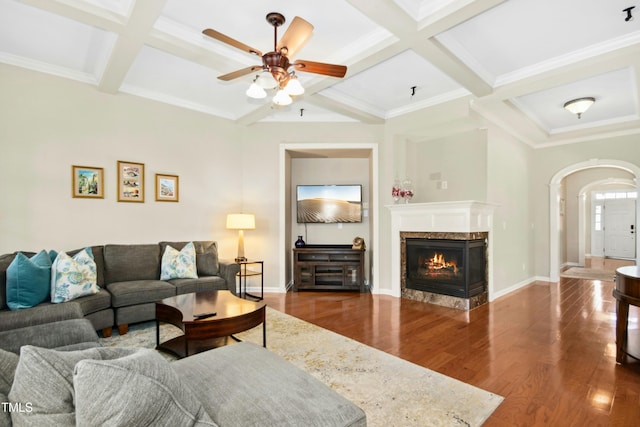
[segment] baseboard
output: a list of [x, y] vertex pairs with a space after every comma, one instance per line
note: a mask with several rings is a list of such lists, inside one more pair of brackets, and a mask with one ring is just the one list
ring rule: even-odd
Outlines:
[[489, 295], [489, 300], [490, 302], [507, 295], [524, 287], [538, 280], [534, 278], [529, 278], [515, 284], [505, 289], [498, 291], [494, 292], [493, 294]]

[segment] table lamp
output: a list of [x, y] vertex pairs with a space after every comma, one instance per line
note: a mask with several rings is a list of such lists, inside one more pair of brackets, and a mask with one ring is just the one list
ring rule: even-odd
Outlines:
[[246, 261], [247, 259], [244, 255], [244, 230], [255, 229], [255, 216], [252, 214], [227, 214], [226, 229], [238, 229], [238, 254], [236, 259], [235, 257], [235, 261], [238, 262]]

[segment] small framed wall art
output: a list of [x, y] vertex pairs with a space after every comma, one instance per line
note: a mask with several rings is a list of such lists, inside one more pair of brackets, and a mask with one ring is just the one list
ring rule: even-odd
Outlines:
[[75, 198], [104, 198], [104, 172], [103, 168], [96, 167], [72, 165], [72, 196]]
[[118, 161], [118, 202], [134, 202], [143, 203], [145, 191], [144, 184], [144, 164], [124, 161]]
[[156, 174], [156, 186], [155, 199], [156, 201], [175, 202], [179, 202], [179, 177], [176, 175]]

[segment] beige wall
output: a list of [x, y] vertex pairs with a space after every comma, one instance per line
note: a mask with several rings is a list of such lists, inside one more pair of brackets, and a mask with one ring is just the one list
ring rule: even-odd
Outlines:
[[[260, 257], [265, 260], [265, 285], [274, 289], [283, 289], [290, 274], [291, 247], [297, 235], [295, 220], [295, 216], [291, 217], [291, 202], [286, 199], [290, 197], [294, 176], [291, 163], [295, 159], [281, 160], [282, 146], [326, 144], [329, 149], [333, 146], [337, 149], [343, 148], [346, 144], [379, 144], [382, 137], [382, 126], [371, 126], [353, 123], [344, 123], [328, 125], [321, 123], [299, 124], [258, 123], [241, 129], [239, 142], [243, 148], [242, 161], [243, 165], [242, 182], [245, 209], [256, 214], [256, 229], [245, 234], [245, 249], [248, 257]], [[350, 241], [346, 234], [339, 233], [335, 237], [346, 243]], [[280, 179], [286, 180], [286, 189], [280, 192]], [[285, 239], [284, 248], [279, 248], [279, 239]], [[337, 225], [329, 226], [333, 230], [338, 232]], [[369, 243], [367, 246], [370, 257], [372, 254]], [[368, 178], [362, 177], [369, 184]], [[346, 172], [344, 179], [350, 174]]]
[[[0, 209], [0, 252], [47, 249], [69, 250], [88, 245], [110, 243], [149, 243], [164, 240], [214, 239], [220, 242], [222, 256], [233, 259], [236, 248], [236, 234], [224, 229], [226, 213], [241, 209], [242, 182], [234, 178], [241, 176], [240, 151], [237, 128], [225, 120], [130, 96], [104, 94], [89, 85], [0, 65], [0, 101], [2, 154], [0, 158], [0, 180], [5, 184]], [[145, 163], [145, 203], [117, 203], [117, 160]], [[103, 167], [105, 174], [105, 199], [71, 198], [71, 165]], [[180, 181], [180, 203], [154, 201], [154, 173], [176, 174]]]
[[[378, 218], [379, 253], [372, 255], [380, 274], [374, 290], [384, 292], [390, 289], [390, 273], [390, 214], [384, 205], [392, 203], [390, 192], [394, 176], [411, 178], [416, 188], [416, 201], [465, 200], [471, 199], [496, 203], [494, 253], [496, 292], [506, 292], [526, 282], [549, 274], [549, 182], [552, 176], [569, 165], [595, 158], [617, 159], [637, 163], [640, 155], [636, 135], [535, 150], [490, 126], [475, 124], [469, 114], [468, 99], [451, 103], [436, 111], [425, 110], [387, 121], [386, 125], [301, 123], [259, 123], [244, 127], [218, 118], [127, 95], [101, 93], [93, 86], [0, 64], [0, 112], [2, 116], [0, 123], [0, 178], [6, 186], [0, 206], [0, 253], [17, 250], [72, 249], [91, 244], [153, 242], [161, 240], [217, 239], [223, 258], [235, 257], [237, 234], [224, 229], [226, 213], [242, 211], [256, 214], [256, 229], [245, 233], [246, 255], [265, 260], [265, 287], [279, 290], [281, 262], [290, 255], [288, 250], [279, 251], [277, 241], [292, 231], [290, 219], [281, 220], [291, 180], [281, 156], [282, 144], [329, 144], [339, 148], [346, 144], [374, 144], [378, 149], [378, 162], [369, 167], [369, 174], [378, 173], [380, 187], [369, 192], [379, 202], [377, 211], [369, 213]], [[119, 159], [145, 163], [147, 188], [145, 204], [120, 203], [116, 202], [116, 163]], [[105, 168], [105, 198], [100, 200], [71, 198], [71, 168], [73, 164]], [[154, 173], [180, 175], [180, 203], [154, 202]], [[446, 116], [461, 126], [459, 135], [443, 137]], [[439, 172], [448, 182], [447, 192], [436, 188], [430, 174]], [[279, 186], [288, 180], [286, 193]]]
[[363, 209], [362, 223], [333, 224], [298, 224], [296, 218], [295, 194], [297, 185], [351, 184], [357, 184], [362, 185], [362, 198], [363, 206], [368, 206], [370, 201], [369, 170], [369, 158], [293, 158], [291, 162], [291, 196], [292, 200], [291, 207], [291, 236], [302, 235], [307, 244], [351, 244], [354, 237], [359, 236], [364, 238], [366, 243], [370, 241], [370, 221], [369, 208]]
[[[424, 142], [407, 142], [406, 147], [406, 176], [414, 182], [415, 192], [414, 202], [432, 202], [466, 200], [487, 201], [487, 136], [486, 131], [475, 130]], [[446, 189], [441, 185], [446, 181]], [[399, 175], [400, 179], [406, 178]]]

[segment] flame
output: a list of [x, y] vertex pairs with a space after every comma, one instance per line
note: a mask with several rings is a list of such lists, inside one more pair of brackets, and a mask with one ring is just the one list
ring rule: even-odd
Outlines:
[[447, 261], [442, 253], [434, 253], [434, 255], [432, 258], [428, 258], [425, 263], [428, 270], [440, 270], [445, 269], [452, 270], [453, 274], [457, 274], [457, 265], [455, 260], [451, 261]]

